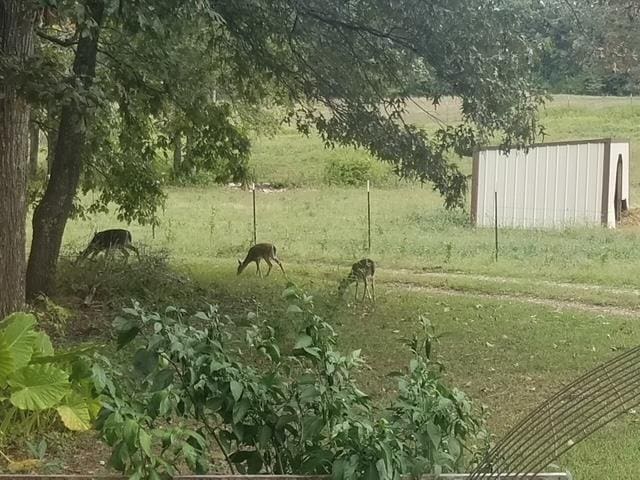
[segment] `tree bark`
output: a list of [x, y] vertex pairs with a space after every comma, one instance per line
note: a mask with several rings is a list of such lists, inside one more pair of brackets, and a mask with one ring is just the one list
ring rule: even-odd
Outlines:
[[[26, 202], [29, 107], [26, 100], [19, 95], [15, 80], [9, 79], [0, 82], [0, 319], [10, 312], [18, 310], [23, 307], [25, 299], [24, 275], [25, 269], [25, 248], [26, 240], [25, 227], [27, 207]], [[23, 0], [0, 0], [0, 56], [7, 61], [14, 61], [19, 69], [33, 52], [33, 41], [36, 11], [30, 3]]]
[[47, 174], [50, 175], [52, 170], [53, 163], [55, 155], [55, 149], [58, 133], [57, 124], [57, 120], [56, 116], [49, 111], [47, 114], [47, 127], [45, 132], [47, 140]]
[[[34, 211], [33, 222], [33, 237], [27, 269], [27, 297], [31, 298], [41, 293], [49, 294], [53, 291], [57, 262], [66, 225], [72, 211], [74, 199], [81, 175], [86, 137], [86, 124], [89, 119], [88, 111], [77, 102], [72, 102], [62, 107], [53, 163], [49, 180], [43, 198]], [[87, 1], [87, 13], [94, 22], [86, 22], [78, 27], [79, 40], [74, 61], [73, 69], [75, 76], [74, 81], [78, 81], [85, 90], [91, 86], [95, 77], [95, 72], [99, 35], [104, 13], [104, 4], [102, 0]]]
[[34, 122], [30, 122], [29, 133], [30, 144], [29, 145], [29, 179], [35, 179], [37, 175], [38, 164], [39, 148], [39, 140], [40, 132], [38, 126]]

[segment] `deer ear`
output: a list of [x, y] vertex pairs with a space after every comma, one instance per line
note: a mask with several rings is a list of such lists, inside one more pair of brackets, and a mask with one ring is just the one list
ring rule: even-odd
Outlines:
[[238, 264], [241, 265], [242, 263], [242, 262], [239, 258], [238, 260]]

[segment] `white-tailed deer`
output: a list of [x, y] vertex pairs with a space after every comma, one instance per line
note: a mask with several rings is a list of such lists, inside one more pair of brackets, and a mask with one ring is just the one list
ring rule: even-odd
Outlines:
[[92, 259], [101, 251], [105, 251], [105, 257], [115, 248], [121, 251], [127, 261], [130, 254], [127, 250], [134, 251], [139, 261], [140, 258], [138, 249], [131, 244], [132, 240], [131, 234], [128, 230], [122, 229], [110, 229], [102, 231], [96, 233], [85, 250], [79, 256], [77, 261], [81, 261], [88, 257]]
[[[375, 264], [373, 260], [366, 258], [364, 258], [353, 264], [351, 271], [347, 277], [340, 282], [339, 289], [339, 293], [343, 296], [345, 291], [352, 283], [356, 283], [355, 294], [354, 298], [357, 300], [358, 285], [361, 280], [364, 284], [364, 291], [362, 297], [362, 302], [368, 293], [371, 301], [375, 303], [375, 289], [374, 284]], [[369, 281], [371, 285], [371, 292], [368, 287]]]
[[243, 262], [238, 259], [238, 264], [237, 274], [239, 275], [250, 263], [255, 262], [257, 269], [256, 274], [262, 275], [260, 268], [260, 261], [263, 260], [267, 263], [268, 267], [267, 277], [272, 269], [272, 261], [276, 263], [281, 269], [284, 275], [286, 276], [286, 274], [282, 264], [277, 257], [275, 245], [268, 243], [258, 243], [250, 248]]

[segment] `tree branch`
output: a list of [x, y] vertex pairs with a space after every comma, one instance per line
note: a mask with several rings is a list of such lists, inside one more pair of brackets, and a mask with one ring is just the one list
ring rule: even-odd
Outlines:
[[66, 39], [61, 39], [57, 37], [53, 36], [47, 34], [42, 31], [38, 30], [36, 33], [39, 37], [50, 42], [62, 47], [67, 48], [78, 44], [77, 36], [75, 34], [73, 37]]

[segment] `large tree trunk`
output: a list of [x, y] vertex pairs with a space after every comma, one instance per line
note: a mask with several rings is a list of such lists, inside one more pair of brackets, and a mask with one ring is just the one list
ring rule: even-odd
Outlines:
[[30, 179], [34, 179], [37, 175], [38, 164], [39, 146], [39, 138], [40, 132], [38, 126], [33, 122], [30, 123], [29, 134], [30, 141], [29, 152], [29, 168], [28, 170]]
[[46, 132], [47, 144], [47, 174], [50, 175], [51, 173], [55, 156], [55, 148], [57, 140], [58, 132], [56, 125], [55, 117], [49, 113], [47, 115], [47, 121], [48, 127]]
[[[0, 82], [0, 319], [10, 312], [22, 308], [25, 300], [25, 292], [24, 288], [26, 200], [29, 108], [25, 99], [19, 96], [15, 83], [7, 80]], [[19, 67], [33, 52], [33, 32], [35, 24], [35, 11], [30, 3], [23, 0], [0, 0], [0, 55], [4, 60], [15, 61]]]
[[[43, 198], [34, 211], [33, 222], [33, 237], [27, 270], [27, 296], [32, 297], [41, 293], [50, 294], [53, 289], [56, 267], [66, 223], [72, 211], [73, 203], [82, 170], [88, 115], [85, 108], [74, 102], [62, 106], [54, 159], [50, 176]], [[94, 80], [99, 35], [104, 13], [104, 4], [102, 0], [87, 1], [87, 13], [95, 23], [91, 27], [80, 26], [79, 39], [73, 69], [76, 79], [80, 81], [86, 90], [90, 87]]]

